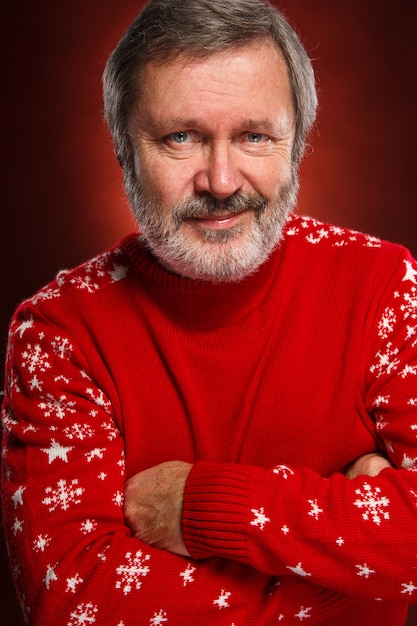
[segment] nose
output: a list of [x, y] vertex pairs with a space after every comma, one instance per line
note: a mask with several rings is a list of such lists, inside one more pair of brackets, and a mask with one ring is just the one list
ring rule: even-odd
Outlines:
[[220, 141], [210, 146], [208, 146], [202, 165], [196, 175], [194, 182], [196, 191], [208, 193], [214, 197], [219, 199], [223, 199], [230, 196], [241, 188], [243, 184], [243, 177], [236, 161], [237, 157], [233, 152], [233, 146], [227, 141]]

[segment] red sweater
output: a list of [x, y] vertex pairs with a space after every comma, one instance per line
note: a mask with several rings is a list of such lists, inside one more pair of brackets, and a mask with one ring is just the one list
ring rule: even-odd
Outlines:
[[[213, 285], [181, 278], [163, 270], [141, 246], [136, 235], [129, 236], [116, 248], [72, 271], [59, 273], [57, 280], [19, 307], [11, 323], [3, 413], [4, 435], [3, 496], [5, 526], [17, 588], [29, 623], [38, 626], [133, 626], [166, 624], [170, 626], [259, 626], [299, 624], [337, 626], [399, 625], [405, 621], [406, 604], [417, 601], [417, 266], [404, 248], [306, 218], [290, 218], [282, 245], [255, 275], [238, 284]], [[125, 477], [156, 464], [177, 458], [195, 464], [187, 482], [183, 510], [183, 530], [190, 560], [155, 549], [132, 538], [124, 522], [122, 505]], [[377, 447], [389, 455], [397, 469], [386, 469], [377, 477], [348, 480], [342, 475], [348, 462]]]

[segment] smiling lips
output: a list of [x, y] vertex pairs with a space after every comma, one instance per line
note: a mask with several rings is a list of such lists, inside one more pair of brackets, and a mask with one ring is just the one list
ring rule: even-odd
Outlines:
[[217, 215], [197, 218], [192, 218], [191, 221], [195, 222], [204, 227], [214, 230], [224, 230], [230, 228], [238, 223], [247, 212], [246, 210], [236, 214]]

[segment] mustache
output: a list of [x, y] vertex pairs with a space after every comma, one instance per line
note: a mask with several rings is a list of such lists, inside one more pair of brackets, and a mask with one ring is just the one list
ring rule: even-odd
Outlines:
[[218, 215], [227, 213], [231, 216], [240, 213], [245, 210], [252, 210], [258, 216], [266, 210], [267, 206], [267, 199], [258, 194], [247, 194], [238, 192], [226, 198], [221, 200], [208, 195], [188, 199], [175, 206], [172, 215], [176, 225], [178, 227], [186, 220], [194, 218], [201, 218]]

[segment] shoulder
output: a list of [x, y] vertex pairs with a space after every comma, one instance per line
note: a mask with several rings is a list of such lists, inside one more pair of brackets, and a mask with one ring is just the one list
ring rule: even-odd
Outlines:
[[125, 242], [136, 237], [132, 235], [122, 240], [119, 244], [99, 254], [76, 267], [59, 271], [53, 280], [21, 304], [19, 308], [27, 306], [39, 306], [43, 303], [56, 300], [70, 294], [77, 294], [93, 295], [125, 279], [131, 268], [131, 262], [125, 250]]

